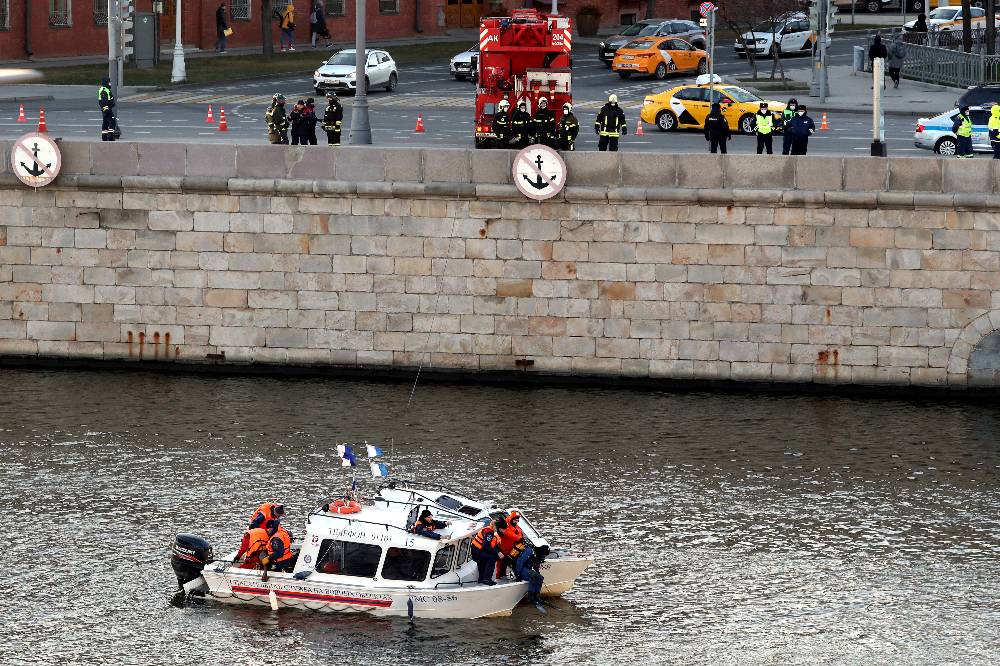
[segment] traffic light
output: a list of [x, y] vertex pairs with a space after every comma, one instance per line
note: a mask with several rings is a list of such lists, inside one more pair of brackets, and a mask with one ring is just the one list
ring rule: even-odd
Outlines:
[[121, 21], [121, 38], [122, 56], [124, 60], [128, 60], [133, 56], [134, 50], [134, 0], [120, 0], [119, 8]]
[[811, 31], [818, 33], [820, 28], [819, 21], [819, 17], [820, 11], [819, 2], [815, 0], [810, 0], [808, 3], [809, 26]]
[[839, 8], [832, 0], [828, 0], [828, 14], [827, 29], [829, 34], [833, 34], [835, 25], [838, 21], [838, 14]]

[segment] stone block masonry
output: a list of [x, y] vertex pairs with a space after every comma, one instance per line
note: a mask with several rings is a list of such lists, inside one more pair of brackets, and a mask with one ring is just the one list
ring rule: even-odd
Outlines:
[[[63, 143], [68, 170], [48, 189], [33, 191], [0, 174], [0, 352], [1, 356], [394, 368], [427, 367], [445, 370], [681, 379], [964, 387], [995, 383], [993, 346], [979, 344], [1000, 326], [1000, 192], [993, 162], [914, 159], [743, 157], [567, 154], [570, 178], [564, 197], [540, 204], [523, 199], [509, 182], [510, 154], [505, 152], [343, 148], [312, 161], [313, 149], [265, 146], [229, 147], [215, 156], [221, 175], [206, 175], [202, 148], [174, 149], [160, 165], [148, 161], [155, 145], [116, 144], [113, 167], [100, 144]], [[988, 188], [975, 192], [953, 192], [959, 169]], [[773, 181], [760, 182], [759, 170], [773, 167]]]

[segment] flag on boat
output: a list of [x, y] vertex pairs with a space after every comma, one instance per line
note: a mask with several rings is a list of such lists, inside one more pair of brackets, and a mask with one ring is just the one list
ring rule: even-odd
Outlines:
[[383, 477], [387, 477], [389, 474], [389, 468], [386, 464], [373, 462], [370, 465], [373, 478]]
[[367, 456], [370, 458], [378, 457], [383, 455], [383, 452], [381, 448], [371, 445], [366, 445], [367, 452]]
[[337, 446], [338, 453], [342, 460], [342, 467], [352, 467], [356, 466], [356, 459], [351, 446], [346, 444]]

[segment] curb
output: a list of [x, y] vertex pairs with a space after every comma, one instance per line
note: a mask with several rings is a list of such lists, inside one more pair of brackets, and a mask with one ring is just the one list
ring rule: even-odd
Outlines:
[[55, 100], [54, 96], [48, 95], [42, 96], [4, 97], [0, 98], [0, 103], [20, 103], [25, 102], [48, 101], [53, 101]]

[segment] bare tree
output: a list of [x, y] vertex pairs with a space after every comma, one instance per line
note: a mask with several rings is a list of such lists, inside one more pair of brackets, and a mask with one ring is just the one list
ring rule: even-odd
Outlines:
[[261, 0], [260, 5], [260, 9], [262, 36], [262, 53], [267, 59], [273, 56], [272, 18], [271, 0]]
[[[964, 52], [970, 53], [972, 49], [972, 39], [971, 8], [971, 0], [961, 0], [962, 14], [962, 43]], [[988, 21], [996, 20], [991, 16], [987, 17]]]
[[[797, 0], [719, 0], [719, 17], [725, 25], [736, 33], [736, 38], [746, 53], [751, 70], [753, 79], [758, 79], [757, 61], [753, 51], [757, 35], [771, 34], [771, 48], [768, 55], [772, 60], [771, 79], [775, 78], [776, 73], [780, 73], [781, 79], [784, 80], [783, 66], [780, 61], [779, 32], [787, 15], [800, 9], [801, 3]], [[769, 33], [755, 30], [765, 25]]]

